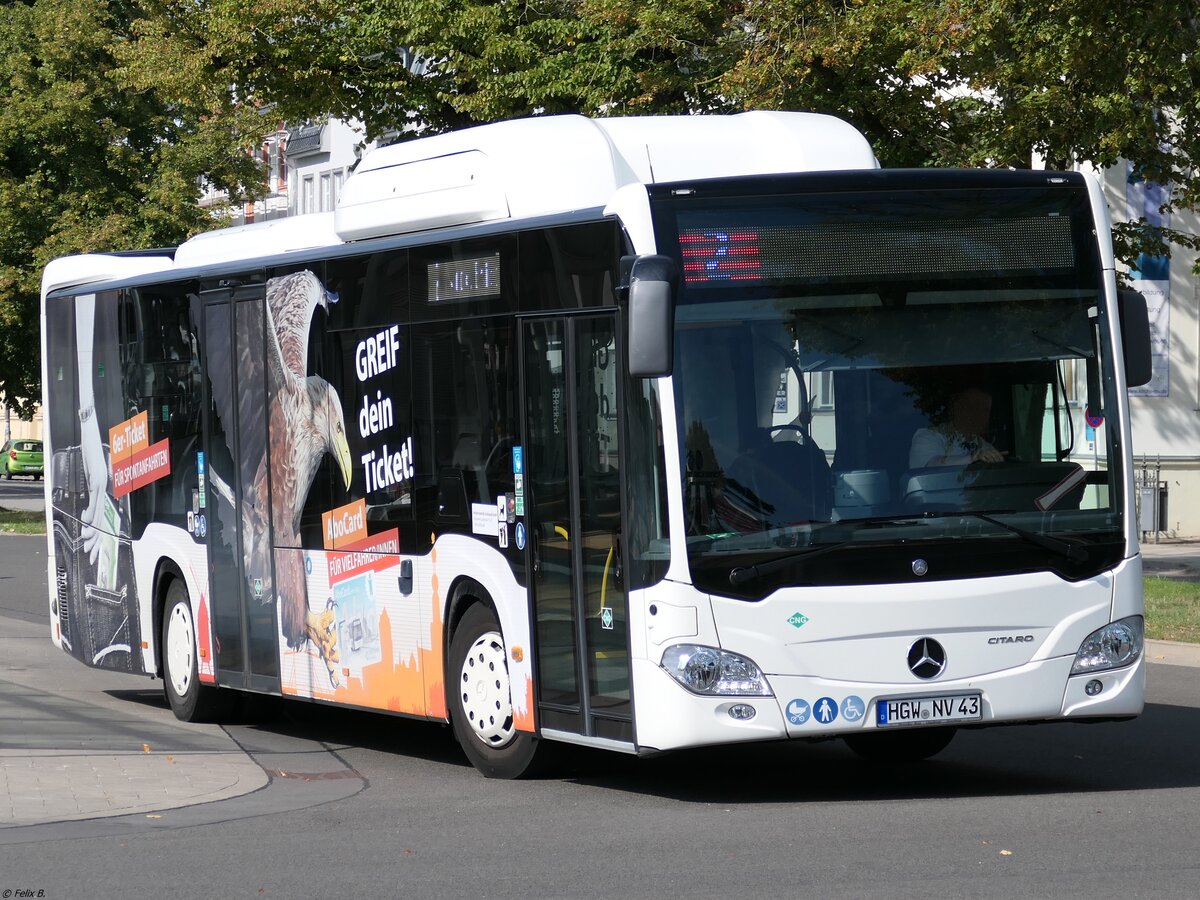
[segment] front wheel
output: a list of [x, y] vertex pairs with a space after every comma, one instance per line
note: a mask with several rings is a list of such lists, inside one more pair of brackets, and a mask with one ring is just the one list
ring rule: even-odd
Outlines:
[[515, 730], [511, 692], [504, 639], [494, 613], [485, 604], [477, 603], [470, 607], [459, 622], [451, 642], [447, 669], [451, 722], [458, 742], [473, 765], [487, 777], [515, 779], [529, 773], [538, 749], [538, 740], [535, 735]]
[[927, 759], [939, 753], [947, 747], [958, 729], [952, 727], [917, 728], [887, 732], [869, 732], [842, 736], [846, 743], [857, 755], [869, 760], [879, 762], [913, 762]]
[[202, 685], [198, 680], [197, 637], [190, 603], [185, 586], [177, 578], [170, 583], [165, 600], [161, 642], [164, 691], [168, 702], [176, 717], [183, 721], [194, 722], [205, 721], [217, 714], [219, 705], [216, 687]]

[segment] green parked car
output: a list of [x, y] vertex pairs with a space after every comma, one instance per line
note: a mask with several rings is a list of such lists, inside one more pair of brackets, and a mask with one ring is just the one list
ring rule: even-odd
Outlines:
[[43, 454], [43, 444], [41, 440], [31, 439], [16, 439], [4, 443], [0, 451], [0, 477], [11, 478], [17, 475], [25, 475], [41, 479], [44, 473]]

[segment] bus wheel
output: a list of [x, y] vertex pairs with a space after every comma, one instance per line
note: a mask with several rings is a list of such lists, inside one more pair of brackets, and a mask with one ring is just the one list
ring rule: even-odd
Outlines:
[[487, 777], [516, 778], [529, 773], [538, 745], [536, 735], [515, 730], [505, 643], [494, 613], [485, 604], [477, 603], [469, 608], [460, 621], [452, 637], [447, 670], [450, 700], [450, 714], [455, 736], [471, 763]]
[[197, 646], [196, 631], [186, 587], [175, 578], [168, 588], [165, 601], [161, 641], [164, 690], [169, 705], [178, 719], [191, 722], [207, 720], [217, 712], [217, 689], [200, 684], [198, 677]]
[[939, 753], [947, 747], [958, 730], [954, 727], [914, 728], [913, 729], [882, 733], [866, 733], [842, 736], [845, 742], [857, 755], [869, 760], [881, 762], [911, 762], [927, 759]]

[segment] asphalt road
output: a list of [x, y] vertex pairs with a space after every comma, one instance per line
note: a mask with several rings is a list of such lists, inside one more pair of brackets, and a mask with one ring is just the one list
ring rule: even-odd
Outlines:
[[[44, 493], [44, 484], [43, 480], [20, 476], [15, 478], [0, 479], [0, 508], [31, 510], [40, 510], [45, 508]], [[2, 898], [2, 889], [0, 889], [0, 898]]]
[[[689, 752], [645, 760], [603, 754], [577, 753], [552, 777], [522, 782], [489, 782], [467, 765], [447, 729], [419, 722], [290, 703], [275, 721], [226, 725], [224, 731], [250, 751], [285, 747], [313, 771], [338, 769], [339, 781], [294, 779], [287, 802], [269, 790], [155, 818], [115, 819], [0, 831], [0, 890], [42, 890], [49, 899], [141, 895], [181, 897], [836, 897], [1196, 897], [1200, 884], [1200, 669], [1151, 664], [1146, 714], [1133, 722], [1093, 725], [1020, 726], [963, 732], [935, 762], [910, 766], [865, 765], [838, 743], [768, 745]], [[0, 691], [18, 682], [95, 699], [95, 716], [138, 716], [164, 725], [169, 717], [148, 680], [95, 673], [53, 652], [12, 672], [10, 658], [0, 658]], [[0, 633], [39, 622], [45, 599], [39, 538], [0, 537]], [[348, 773], [354, 789], [330, 792]]]

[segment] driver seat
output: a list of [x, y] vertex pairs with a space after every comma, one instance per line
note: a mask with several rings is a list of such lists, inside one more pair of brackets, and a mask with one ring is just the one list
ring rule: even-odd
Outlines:
[[769, 521], [767, 527], [829, 520], [832, 506], [833, 492], [831, 471], [825, 453], [806, 435], [803, 442], [766, 440], [743, 452], [729, 469], [728, 476], [752, 491], [762, 504]]

